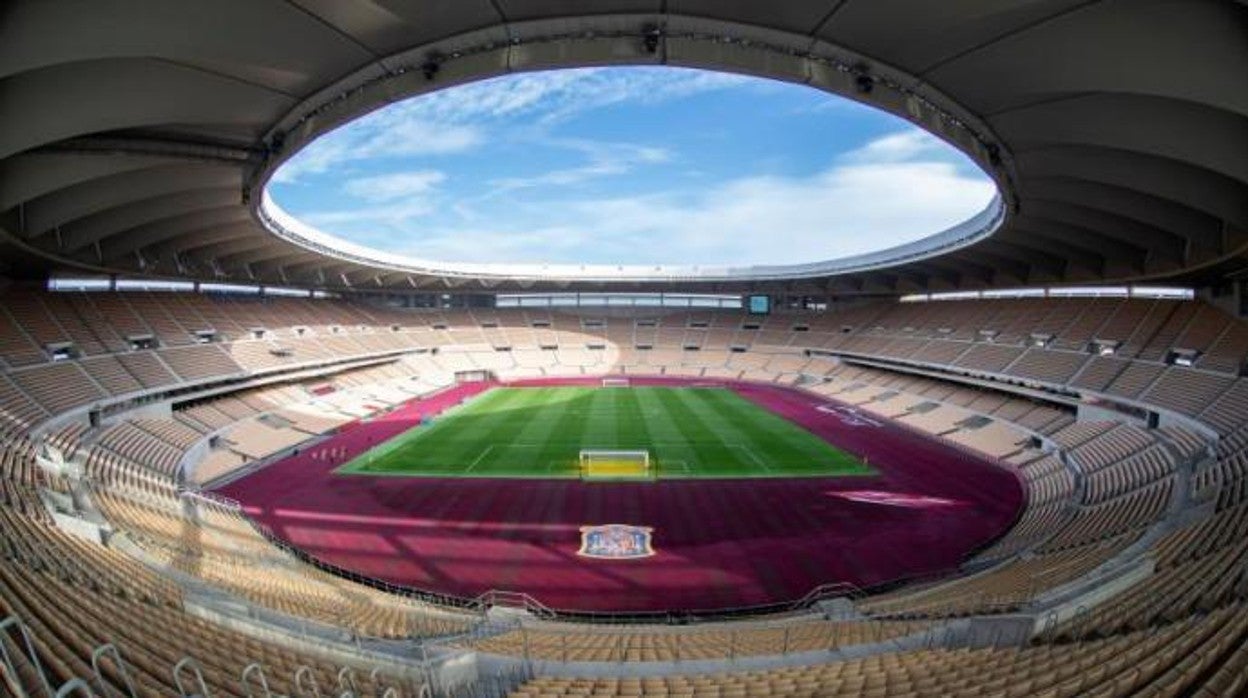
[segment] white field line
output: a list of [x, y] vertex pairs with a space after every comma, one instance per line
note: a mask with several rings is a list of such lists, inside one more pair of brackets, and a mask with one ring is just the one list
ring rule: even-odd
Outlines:
[[486, 456], [492, 452], [496, 444], [489, 444], [468, 467], [464, 472], [466, 474], [472, 471]]
[[741, 449], [756, 464], [768, 472], [775, 472], [762, 460], [747, 446], [743, 444], [732, 444], [733, 448]]
[[672, 465], [673, 466], [678, 464], [685, 474], [692, 474], [692, 470], [690, 469], [686, 460], [680, 459], [669, 459], [661, 461], [664, 466]]

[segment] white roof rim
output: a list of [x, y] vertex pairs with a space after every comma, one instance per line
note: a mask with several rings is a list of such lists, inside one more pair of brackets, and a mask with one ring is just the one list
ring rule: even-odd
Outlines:
[[816, 278], [849, 273], [878, 270], [943, 254], [972, 244], [993, 234], [1006, 219], [1006, 209], [999, 194], [981, 211], [959, 224], [912, 242], [873, 252], [802, 264], [728, 266], [665, 264], [637, 265], [533, 263], [474, 263], [427, 260], [386, 252], [354, 243], [315, 228], [282, 209], [265, 189], [257, 211], [260, 222], [273, 235], [310, 251], [345, 261], [363, 264], [399, 273], [471, 278], [534, 280], [617, 281], [737, 281]]

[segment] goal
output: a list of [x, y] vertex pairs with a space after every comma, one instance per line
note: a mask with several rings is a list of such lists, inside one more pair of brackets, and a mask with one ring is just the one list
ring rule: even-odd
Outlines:
[[581, 478], [585, 480], [633, 480], [654, 479], [655, 475], [648, 450], [618, 450], [582, 449], [579, 457]]
[[628, 378], [602, 378], [602, 387], [630, 387], [630, 382]]

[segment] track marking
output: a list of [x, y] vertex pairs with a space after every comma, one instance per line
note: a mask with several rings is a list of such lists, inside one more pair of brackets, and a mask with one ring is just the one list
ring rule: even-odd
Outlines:
[[832, 404], [824, 404], [816, 407], [817, 411], [837, 417], [840, 421], [848, 426], [863, 426], [882, 427], [883, 424], [863, 415], [859, 410]]

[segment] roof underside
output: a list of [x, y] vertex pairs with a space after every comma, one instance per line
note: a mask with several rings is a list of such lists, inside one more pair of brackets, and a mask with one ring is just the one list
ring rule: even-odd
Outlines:
[[[289, 285], [485, 290], [648, 290], [888, 293], [1168, 278], [1206, 285], [1244, 272], [1248, 261], [1248, 5], [1230, 0], [1035, 0], [1031, 2], [895, 0], [604, 0], [588, 4], [563, 0], [108, 0], [31, 0], [5, 2], [0, 18], [0, 274], [19, 278], [64, 269]], [[1004, 195], [1009, 216], [995, 235], [959, 249], [881, 269], [805, 279], [637, 282], [491, 278], [399, 271], [319, 253], [270, 234], [255, 215], [260, 189], [273, 168], [321, 132], [395, 99], [501, 73], [565, 66], [659, 63], [745, 72], [812, 84], [900, 114], [963, 148], [994, 176]], [[876, 88], [863, 92], [861, 75], [871, 76]]]

